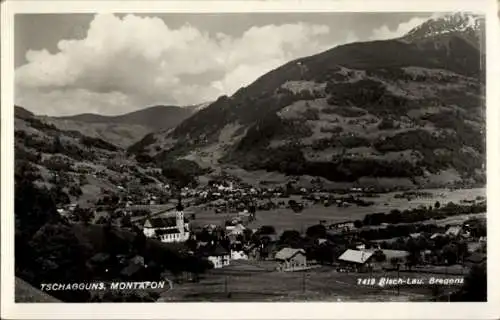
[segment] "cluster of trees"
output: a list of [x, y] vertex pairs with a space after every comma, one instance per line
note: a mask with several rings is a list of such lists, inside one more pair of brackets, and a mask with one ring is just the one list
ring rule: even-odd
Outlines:
[[450, 301], [462, 301], [483, 302], [487, 301], [487, 263], [481, 263], [481, 264], [473, 266], [468, 274], [465, 278], [463, 287], [459, 290], [450, 296]]
[[428, 114], [421, 117], [422, 120], [430, 121], [439, 128], [447, 129], [451, 129], [455, 131], [458, 140], [457, 143], [463, 146], [469, 146], [474, 148], [483, 155], [485, 151], [486, 136], [472, 126], [467, 124], [466, 120], [466, 116], [463, 112], [450, 110], [437, 113]]
[[[301, 120], [282, 119], [276, 114], [271, 114], [258, 120], [255, 124], [250, 127], [245, 135], [238, 144], [235, 151], [239, 152], [246, 151], [255, 150], [255, 153], [263, 151], [259, 149], [266, 148], [272, 139], [290, 139], [310, 136], [312, 133], [311, 129]], [[310, 114], [315, 114], [316, 112], [311, 109]]]
[[399, 133], [393, 136], [381, 138], [374, 143], [374, 147], [378, 150], [382, 152], [413, 150], [433, 150], [438, 148], [447, 149], [457, 144], [453, 137], [454, 136], [446, 135], [434, 135], [430, 132], [422, 129], [416, 129]]
[[31, 151], [27, 149], [20, 145], [20, 144], [16, 143], [15, 146], [15, 160], [16, 162], [21, 161], [26, 161], [34, 163], [40, 163], [42, 157], [40, 152]]
[[320, 130], [321, 132], [328, 133], [337, 134], [343, 132], [343, 128], [340, 126], [322, 126]]
[[[358, 107], [337, 106], [337, 107], [323, 109], [323, 113], [330, 114], [335, 114], [339, 115], [343, 117], [349, 117], [354, 118], [361, 117], [367, 114], [367, 111]], [[332, 105], [335, 104], [335, 100], [332, 96], [332, 98], [329, 98], [327, 102]]]
[[145, 136], [139, 141], [130, 146], [126, 151], [130, 154], [139, 154], [144, 153], [146, 147], [156, 142], [156, 138], [155, 138], [153, 133], [150, 133]]
[[326, 148], [345, 148], [347, 149], [361, 147], [367, 147], [371, 146], [371, 141], [366, 138], [358, 136], [344, 135], [346, 136], [336, 136], [331, 138], [327, 138], [319, 139], [313, 142], [312, 147], [315, 150], [322, 150]]
[[[423, 173], [423, 169], [408, 161], [384, 161], [376, 159], [337, 158], [329, 162], [321, 161], [310, 161], [306, 160], [302, 152], [298, 146], [290, 145], [281, 147], [270, 149], [263, 149], [262, 152], [254, 153], [243, 160], [242, 167], [248, 170], [255, 170], [262, 169], [270, 171], [276, 171], [284, 173], [288, 175], [309, 175], [323, 177], [333, 181], [355, 181], [361, 177], [369, 176], [374, 177], [408, 177], [421, 176]], [[345, 137], [331, 143], [342, 143], [347, 144], [351, 147], [354, 145], [365, 144], [364, 138], [350, 137]]]
[[413, 75], [404, 71], [403, 69], [396, 67], [386, 68], [372, 69], [366, 70], [366, 74], [371, 77], [378, 77], [387, 80], [393, 80], [398, 79], [396, 80], [413, 81], [422, 81], [428, 77], [414, 74]]
[[[456, 134], [442, 133], [438, 135], [420, 129], [403, 132], [390, 137], [380, 139], [374, 143], [374, 147], [381, 152], [413, 150], [417, 150], [423, 155], [416, 165], [426, 168], [431, 172], [435, 172], [450, 167], [454, 167], [461, 173], [469, 175], [473, 175], [476, 169], [480, 169], [484, 162], [484, 137], [466, 125], [461, 127], [465, 128], [469, 128], [460, 133]], [[462, 150], [464, 145], [472, 146], [479, 152], [480, 156], [478, 157]], [[440, 148], [443, 152], [437, 153], [433, 151]]]
[[388, 214], [380, 213], [366, 214], [363, 220], [363, 225], [379, 225], [383, 223], [395, 224], [400, 223], [412, 223], [419, 222], [431, 219], [442, 219], [448, 216], [467, 214], [477, 214], [486, 212], [486, 203], [484, 200], [483, 202], [475, 203], [469, 205], [455, 204], [451, 202], [442, 207], [437, 201], [434, 207], [424, 207], [405, 210], [401, 211], [397, 209], [392, 210]]
[[167, 179], [173, 182], [173, 184], [179, 187], [192, 186], [196, 186], [198, 182], [197, 181], [197, 177], [204, 174], [208, 172], [208, 169], [204, 169], [200, 167], [197, 163], [189, 160], [182, 159], [178, 160], [167, 161], [162, 164], [162, 175]]
[[72, 164], [70, 160], [64, 157], [56, 155], [53, 156], [44, 160], [41, 164], [43, 165], [49, 170], [58, 172], [59, 171], [67, 172], [72, 170]]
[[[422, 232], [423, 233], [431, 234], [445, 231], [445, 227], [440, 227], [435, 224], [406, 224], [404, 225], [390, 225], [384, 228], [380, 228], [364, 229], [358, 232], [358, 235], [362, 238], [371, 241], [384, 239], [388, 239], [400, 237], [405, 237], [412, 233]], [[402, 248], [393, 246], [392, 249], [405, 250]], [[388, 250], [391, 244], [387, 243]]]
[[375, 177], [412, 177], [422, 175], [422, 170], [409, 162], [405, 161], [382, 161], [375, 159], [370, 159], [335, 159], [330, 162], [308, 162], [304, 173], [316, 176], [322, 176], [333, 181], [355, 181], [360, 178], [368, 176]]
[[288, 202], [288, 206], [295, 212], [298, 213], [300, 212], [304, 209], [304, 205], [302, 203], [298, 203], [298, 202], [292, 199], [291, 198]]
[[[130, 233], [114, 228], [109, 223], [101, 226], [88, 224], [92, 211], [78, 207], [74, 213], [75, 220], [87, 222], [83, 224], [74, 224], [59, 215], [56, 210], [56, 203], [49, 189], [35, 186], [31, 180], [31, 176], [21, 168], [17, 168], [15, 180], [15, 245], [16, 275], [35, 286], [48, 282], [67, 283], [102, 280], [106, 281], [127, 279], [120, 271], [127, 265], [120, 261], [119, 256], [132, 257], [138, 255], [142, 256], [148, 265], [148, 272], [141, 273], [141, 280], [161, 280], [160, 273], [169, 269], [172, 273], [191, 272], [202, 272], [211, 266], [207, 262], [188, 256], [161, 243], [146, 239], [143, 233], [137, 229]], [[89, 291], [58, 291], [53, 293], [56, 298], [69, 302], [104, 301], [114, 301], [119, 298], [110, 293], [103, 297], [93, 297]], [[97, 264], [93, 261], [96, 256], [105, 256]]]
[[111, 194], [105, 194], [97, 200], [96, 205], [99, 206], [117, 206], [120, 200], [120, 197], [117, 195], [113, 193]]
[[118, 151], [118, 147], [114, 145], [99, 138], [90, 137], [86, 136], [81, 136], [80, 141], [84, 146], [88, 148], [92, 148], [92, 147], [110, 151]]
[[404, 115], [408, 109], [409, 102], [406, 98], [394, 95], [387, 91], [383, 83], [369, 79], [363, 79], [352, 83], [345, 83], [329, 82], [325, 88], [326, 92], [331, 95], [327, 102], [332, 105], [347, 106], [355, 106], [362, 107], [372, 114], [383, 116], [390, 114]]
[[68, 190], [68, 194], [74, 197], [80, 197], [83, 193], [83, 192], [80, 186], [76, 184], [72, 184], [69, 188]]
[[408, 81], [423, 82], [427, 83], [431, 82], [438, 83], [445, 83], [454, 82], [460, 79], [458, 75], [446, 72], [441, 72], [437, 71], [433, 72], [426, 72], [418, 73], [418, 71], [413, 72], [409, 71], [405, 71], [404, 69], [397, 67], [390, 67], [388, 68], [372, 69], [366, 70], [366, 74], [373, 77], [379, 77], [390, 81], [399, 80]]
[[139, 153], [135, 155], [135, 160], [138, 162], [142, 164], [149, 164], [154, 162], [154, 158], [149, 155], [146, 153]]
[[36, 150], [40, 153], [56, 154], [58, 153], [63, 154], [67, 156], [76, 160], [85, 160], [92, 161], [96, 159], [95, 154], [90, 150], [82, 148], [75, 144], [66, 142], [63, 143], [58, 134], [50, 139], [39, 138], [33, 135], [20, 131], [16, 134], [16, 144], [23, 145], [27, 148], [30, 148]]
[[24, 120], [30, 124], [33, 128], [43, 131], [54, 132], [59, 132], [60, 130], [53, 125], [42, 121], [36, 118], [32, 117], [22, 119]]
[[95, 212], [93, 209], [89, 208], [84, 208], [77, 206], [71, 213], [69, 217], [70, 221], [75, 222], [81, 222], [85, 224], [88, 224], [94, 220], [95, 216]]

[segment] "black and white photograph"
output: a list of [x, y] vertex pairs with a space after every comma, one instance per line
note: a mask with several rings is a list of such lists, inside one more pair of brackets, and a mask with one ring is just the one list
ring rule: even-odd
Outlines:
[[13, 172], [13, 186], [9, 186], [13, 212], [1, 212], [13, 216], [13, 243], [14, 303], [98, 303], [269, 302], [488, 302], [487, 242], [487, 118], [486, 87], [487, 69], [486, 16], [484, 11], [428, 11], [423, 11], [225, 12], [121, 12], [18, 13], [13, 16]]

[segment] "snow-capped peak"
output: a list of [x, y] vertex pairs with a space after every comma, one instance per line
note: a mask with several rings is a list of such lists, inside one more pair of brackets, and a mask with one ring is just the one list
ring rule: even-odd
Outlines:
[[213, 103], [213, 101], [209, 101], [211, 102], [207, 102], [192, 106], [196, 112], [204, 109], [209, 106], [209, 105]]
[[483, 18], [478, 15], [461, 12], [460, 13], [448, 14], [432, 18], [420, 25], [414, 28], [407, 33], [403, 38], [412, 38], [410, 39], [424, 38], [441, 34], [454, 33], [461, 32], [465, 33], [472, 32], [474, 33], [480, 31], [484, 22]]

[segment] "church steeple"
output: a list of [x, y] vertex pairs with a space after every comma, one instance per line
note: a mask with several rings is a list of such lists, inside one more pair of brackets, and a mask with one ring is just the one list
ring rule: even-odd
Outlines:
[[178, 203], [176, 207], [176, 225], [180, 233], [182, 238], [186, 237], [185, 236], [185, 229], [186, 229], [184, 217], [184, 211], [183, 213], [184, 208], [182, 204], [182, 201], [181, 196], [179, 196], [178, 201]]
[[184, 209], [184, 207], [182, 203], [182, 199], [180, 195], [178, 198], [178, 203], [176, 207], [176, 211], [179, 212], [183, 211]]

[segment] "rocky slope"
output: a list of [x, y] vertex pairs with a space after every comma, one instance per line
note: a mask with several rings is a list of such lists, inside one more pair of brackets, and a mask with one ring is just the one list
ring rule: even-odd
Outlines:
[[242, 88], [231, 97], [224, 96], [172, 129], [149, 135], [130, 149], [133, 153], [147, 153], [160, 162], [172, 158], [184, 158], [194, 160], [206, 166], [236, 165], [248, 170], [263, 169], [293, 175], [313, 175], [336, 181], [375, 183], [381, 179], [403, 179], [417, 185], [440, 184], [456, 181], [484, 183], [485, 139], [484, 68], [480, 40], [484, 22], [477, 16], [459, 14], [430, 20], [398, 39], [346, 44], [316, 55], [292, 61], [262, 76], [249, 86]]

